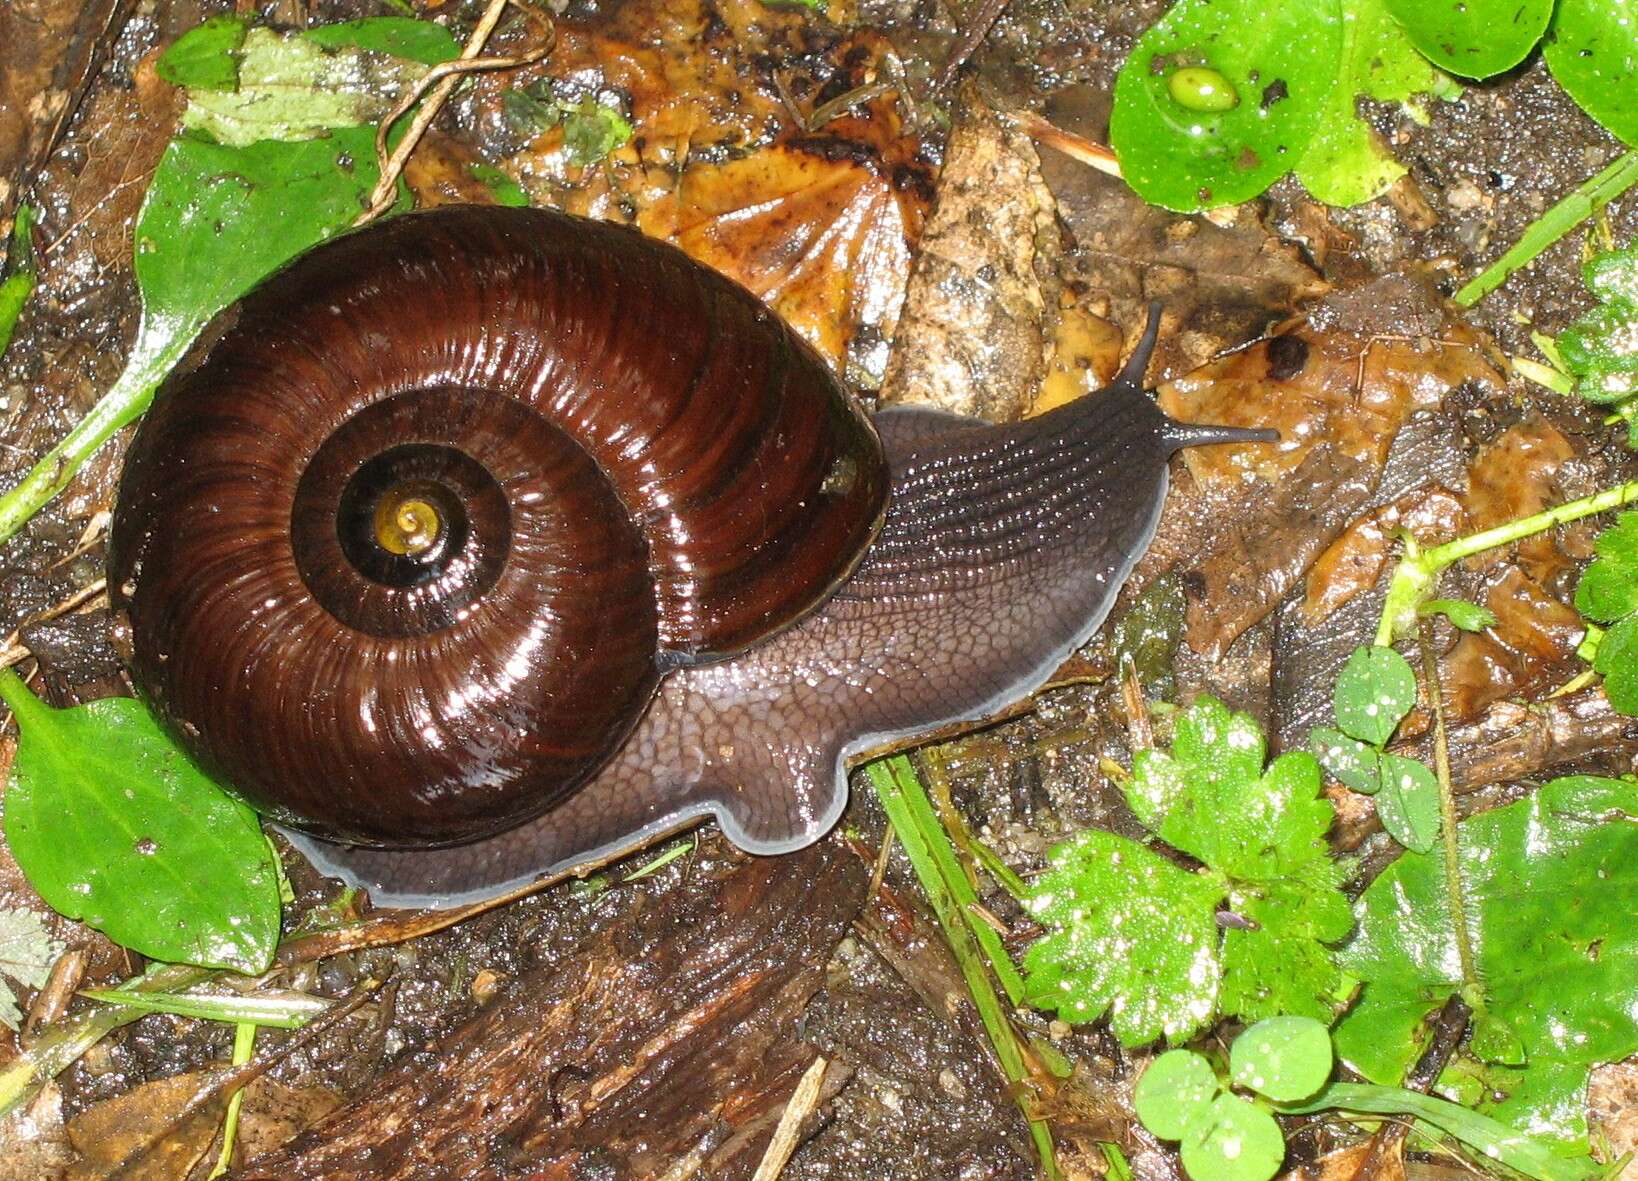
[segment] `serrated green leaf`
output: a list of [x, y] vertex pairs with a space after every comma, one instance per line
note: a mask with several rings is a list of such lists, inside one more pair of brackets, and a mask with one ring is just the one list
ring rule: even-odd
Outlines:
[[[1126, 179], [1147, 201], [1178, 211], [1193, 211], [1250, 199], [1295, 166], [1307, 149], [1334, 86], [1342, 47], [1342, 25], [1337, 0], [1181, 0], [1140, 38], [1117, 77], [1110, 135]], [[1187, 107], [1172, 94], [1170, 75], [1178, 69], [1199, 67], [1217, 71], [1238, 100], [1229, 110], [1203, 111]]]
[[1162, 1139], [1175, 1141], [1183, 1139], [1193, 1125], [1209, 1115], [1212, 1102], [1223, 1089], [1209, 1063], [1199, 1054], [1186, 1050], [1170, 1050], [1154, 1059], [1140, 1077], [1133, 1093], [1133, 1107], [1140, 1121], [1152, 1134]]
[[303, 31], [300, 35], [309, 42], [327, 48], [355, 47], [430, 66], [453, 60], [460, 55], [460, 45], [446, 28], [430, 21], [400, 16], [377, 16], [318, 26]]
[[1422, 616], [1442, 615], [1460, 630], [1477, 633], [1494, 626], [1498, 622], [1494, 612], [1481, 605], [1457, 599], [1435, 599], [1422, 603], [1418, 608], [1418, 614]]
[[1357, 99], [1364, 97], [1383, 102], [1407, 103], [1418, 95], [1451, 96], [1456, 90], [1453, 83], [1416, 50], [1402, 29], [1389, 15], [1381, 0], [1341, 0], [1343, 46], [1336, 86], [1329, 95], [1317, 129], [1295, 171], [1309, 193], [1329, 205], [1350, 206], [1369, 200], [1387, 190], [1407, 169], [1389, 151], [1379, 135], [1356, 114]]
[[1330, 774], [1347, 787], [1367, 795], [1375, 794], [1380, 784], [1379, 754], [1375, 747], [1331, 728], [1317, 727], [1310, 734], [1310, 749]]
[[1312, 862], [1310, 880], [1270, 881], [1251, 888], [1235, 886], [1229, 893], [1229, 907], [1255, 925], [1249, 929], [1232, 928], [1225, 933], [1222, 951], [1224, 982], [1220, 990], [1219, 1011], [1252, 1022], [1286, 1013], [1330, 1022], [1336, 1013], [1333, 998], [1342, 977], [1329, 946], [1345, 938], [1353, 927], [1353, 914], [1339, 887], [1342, 872], [1330, 859]]
[[61, 711], [44, 706], [10, 671], [0, 671], [0, 692], [18, 720], [20, 740], [3, 806], [7, 842], [30, 882], [51, 907], [103, 931], [116, 942], [156, 959], [256, 974], [269, 964], [280, 931], [277, 879], [270, 848], [252, 811], [217, 787], [172, 743], [140, 701], [113, 698]]
[[1555, 79], [1585, 112], [1630, 146], [1638, 146], [1638, 3], [1633, 0], [1559, 0], [1542, 53]]
[[1584, 617], [1603, 623], [1610, 623], [1638, 611], [1638, 512], [1624, 512], [1619, 515], [1615, 523], [1600, 534], [1595, 541], [1596, 558], [1583, 573], [1575, 592], [1575, 606]]
[[1600, 641], [1594, 661], [1594, 670], [1604, 675], [1604, 690], [1612, 706], [1620, 713], [1629, 717], [1638, 716], [1638, 613], [1620, 621], [1607, 630]]
[[1431, 770], [1417, 760], [1391, 754], [1383, 754], [1380, 766], [1381, 783], [1375, 801], [1378, 818], [1389, 835], [1406, 848], [1423, 854], [1433, 848], [1438, 839], [1440, 802], [1437, 778]]
[[1194, 1125], [1181, 1143], [1180, 1156], [1184, 1169], [1192, 1181], [1268, 1181], [1278, 1170], [1285, 1156], [1285, 1144], [1277, 1122], [1268, 1112], [1234, 1095], [1222, 1094], [1214, 1101], [1209, 1117]]
[[35, 989], [45, 986], [53, 964], [64, 948], [61, 942], [50, 937], [39, 915], [25, 908], [0, 909], [0, 1024], [15, 1031], [19, 1029], [22, 1014], [8, 982]]
[[1380, 748], [1386, 744], [1402, 719], [1416, 702], [1415, 676], [1407, 661], [1391, 648], [1378, 645], [1357, 648], [1350, 656], [1337, 680], [1333, 700], [1338, 727], [1346, 734]]
[[1387, 7], [1422, 53], [1441, 68], [1462, 77], [1487, 78], [1518, 65], [1543, 37], [1553, 10], [1553, 0], [1386, 0]]
[[229, 14], [209, 18], [180, 36], [156, 61], [156, 72], [166, 82], [191, 89], [232, 90], [238, 85], [238, 53], [247, 35], [247, 24], [240, 18]]
[[[1638, 890], [1638, 783], [1575, 775], [1550, 782], [1527, 800], [1474, 817], [1460, 827], [1462, 858], [1486, 1011], [1517, 1034], [1528, 1065], [1511, 1075], [1500, 1099], [1487, 1093], [1479, 1107], [1520, 1129], [1553, 1134], [1579, 1151], [1585, 1148], [1584, 1104], [1579, 1097], [1591, 1065], [1623, 1058], [1638, 1049], [1638, 930], [1630, 920]], [[1343, 966], [1365, 983], [1358, 1003], [1336, 1026], [1337, 1053], [1349, 1066], [1376, 1083], [1397, 1083], [1419, 1053], [1423, 1020], [1462, 986], [1439, 855], [1406, 853], [1375, 880], [1357, 902], [1358, 933], [1344, 951]]]
[[1230, 1077], [1235, 1084], [1282, 1103], [1300, 1102], [1314, 1095], [1329, 1079], [1333, 1063], [1331, 1040], [1327, 1023], [1302, 1016], [1277, 1016], [1257, 1022], [1237, 1037], [1230, 1050]]
[[1215, 908], [1223, 893], [1222, 881], [1187, 871], [1131, 840], [1091, 828], [1050, 852], [1049, 870], [1033, 883], [1025, 909], [1049, 931], [1025, 953], [1025, 998], [1034, 1006], [1056, 1011], [1067, 1021], [1084, 1024], [1109, 1012], [1111, 1028], [1124, 1045], [1140, 1045], [1164, 1036], [1177, 1043], [1208, 1025], [1214, 1011], [1219, 978]]

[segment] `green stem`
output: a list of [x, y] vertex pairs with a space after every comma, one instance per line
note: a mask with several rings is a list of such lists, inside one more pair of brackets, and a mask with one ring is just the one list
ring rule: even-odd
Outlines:
[[1468, 1146], [1484, 1159], [1497, 1161], [1536, 1181], [1591, 1181], [1605, 1171], [1587, 1157], [1563, 1157], [1546, 1141], [1522, 1134], [1492, 1118], [1443, 1099], [1397, 1087], [1338, 1082], [1330, 1084], [1314, 1098], [1300, 1105], [1282, 1106], [1280, 1110], [1289, 1114], [1309, 1114], [1326, 1110], [1360, 1114], [1411, 1116]]
[[151, 358], [134, 357], [111, 389], [69, 433], [37, 462], [20, 483], [0, 498], [0, 544], [10, 539], [35, 514], [69, 485], [82, 466], [114, 433], [140, 416], [149, 407], [157, 381], [151, 375], [156, 371], [162, 376], [186, 349], [177, 346]]
[[[27, 1051], [0, 1069], [0, 1117], [12, 1110], [38, 1087], [64, 1070], [112, 1030], [145, 1016], [142, 1010], [109, 1006], [75, 1016], [46, 1030]], [[122, 990], [144, 992], [179, 991], [214, 977], [218, 973], [186, 965], [166, 965], [122, 986]]]
[[1613, 199], [1638, 182], [1638, 151], [1629, 151], [1547, 211], [1531, 225], [1512, 248], [1458, 291], [1453, 300], [1462, 307], [1470, 307], [1582, 222], [1593, 216]]
[[1451, 774], [1442, 690], [1431, 620], [1425, 618], [1420, 621], [1419, 633], [1424, 679], [1434, 719], [1434, 768], [1439, 790], [1444, 881], [1463, 985], [1463, 999], [1474, 1009], [1482, 1008], [1482, 981], [1478, 972], [1469, 922], [1462, 866], [1457, 811]]
[[[244, 1094], [244, 1087], [235, 1088], [229, 1099], [222, 1130], [222, 1147], [216, 1163], [206, 1181], [212, 1181], [228, 1172], [231, 1167]], [[252, 1060], [258, 1025], [246, 1022], [237, 1024], [231, 1064], [235, 1066], [244, 1066]]]
[[976, 901], [948, 836], [938, 822], [927, 794], [906, 757], [896, 756], [870, 764], [866, 773], [925, 892], [957, 962], [1005, 1077], [1014, 1085], [1017, 1100], [1028, 1122], [1048, 1181], [1060, 1181], [1050, 1128], [1045, 1120], [1035, 1115], [1029, 1098], [1028, 1073], [1017, 1036], [984, 969], [985, 956], [979, 946], [993, 940], [996, 949], [987, 957], [1004, 981], [1018, 975], [994, 931], [972, 919], [966, 904]]
[[0, 669], [0, 698], [11, 711], [18, 722], [20, 731], [26, 726], [36, 724], [51, 708], [40, 701], [16, 672], [9, 667]]
[[1391, 579], [1374, 643], [1382, 647], [1391, 643], [1395, 634], [1408, 633], [1416, 617], [1416, 608], [1431, 596], [1439, 575], [1448, 567], [1468, 557], [1536, 535], [1562, 525], [1638, 501], [1638, 481], [1630, 481], [1591, 495], [1424, 550], [1418, 550], [1412, 538], [1406, 540], [1406, 550]]

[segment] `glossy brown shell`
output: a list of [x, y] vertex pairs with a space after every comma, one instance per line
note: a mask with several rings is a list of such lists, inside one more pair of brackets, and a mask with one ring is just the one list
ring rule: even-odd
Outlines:
[[[226, 310], [159, 393], [129, 452], [112, 532], [109, 586], [129, 628], [132, 670], [140, 691], [201, 762], [263, 810], [327, 839], [389, 845], [466, 841], [536, 816], [582, 783], [621, 745], [666, 669], [735, 654], [811, 612], [854, 567], [879, 524], [887, 489], [878, 440], [865, 418], [812, 351], [743, 289], [637, 232], [540, 210], [448, 207], [396, 217], [315, 248]], [[458, 523], [436, 565], [406, 575], [363, 540], [357, 522], [385, 481], [426, 486]]]

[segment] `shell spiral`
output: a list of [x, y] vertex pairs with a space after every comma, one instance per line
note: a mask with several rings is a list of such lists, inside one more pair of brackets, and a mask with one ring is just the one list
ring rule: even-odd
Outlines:
[[853, 568], [881, 523], [886, 472], [873, 429], [818, 356], [745, 290], [638, 232], [540, 210], [448, 207], [400, 216], [322, 244], [272, 276], [220, 316], [158, 393], [126, 460], [112, 532], [109, 581], [137, 688], [195, 758], [262, 811], [325, 839], [391, 847], [465, 842], [523, 822], [568, 796], [621, 746], [667, 669], [734, 655], [810, 613]]

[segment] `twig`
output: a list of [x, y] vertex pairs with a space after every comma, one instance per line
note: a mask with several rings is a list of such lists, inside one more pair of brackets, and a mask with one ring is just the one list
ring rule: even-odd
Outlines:
[[818, 1055], [803, 1074], [786, 1105], [767, 1148], [753, 1176], [752, 1181], [776, 1181], [800, 1142], [802, 1125], [818, 1104], [829, 1062], [823, 1055]]
[[106, 579], [98, 578], [51, 607], [27, 619], [7, 638], [4, 647], [0, 649], [0, 669], [12, 667], [31, 657], [32, 653], [28, 647], [20, 643], [20, 631], [24, 627], [54, 619], [83, 607], [102, 605], [106, 600]]
[[1008, 5], [1009, 0], [978, 0], [949, 57], [934, 83], [936, 89], [942, 90], [950, 84], [960, 69], [984, 41]]
[[[534, 9], [520, 0], [491, 0], [458, 59], [433, 67], [407, 92], [380, 123], [375, 143], [381, 171], [367, 209], [353, 224], [362, 225], [389, 209], [395, 200], [397, 183], [409, 158], [465, 73], [514, 68], [540, 61], [555, 47], [555, 30], [547, 23], [545, 44], [515, 57], [480, 57], [508, 3], [515, 3], [537, 23], [545, 23]], [[425, 96], [426, 100], [412, 120], [398, 145], [389, 152], [387, 143], [391, 128]]]
[[1006, 118], [1032, 139], [1055, 149], [1076, 160], [1110, 176], [1121, 178], [1122, 174], [1119, 163], [1112, 149], [1080, 135], [1063, 130], [1034, 112], [1020, 110], [1006, 112]]
[[[1426, 1093], [1444, 1070], [1466, 1031], [1471, 1011], [1459, 995], [1451, 995], [1436, 1016], [1429, 1045], [1405, 1078], [1405, 1089]], [[1349, 1181], [1373, 1181], [1406, 1138], [1413, 1125], [1411, 1120], [1394, 1120], [1386, 1123], [1371, 1139], [1369, 1148]]]

